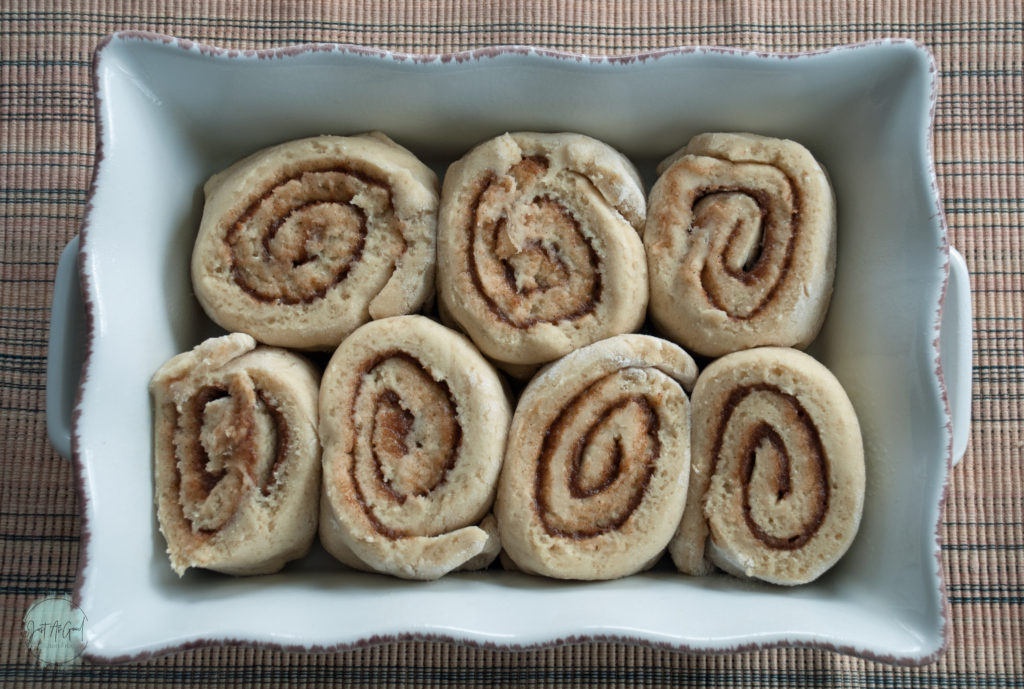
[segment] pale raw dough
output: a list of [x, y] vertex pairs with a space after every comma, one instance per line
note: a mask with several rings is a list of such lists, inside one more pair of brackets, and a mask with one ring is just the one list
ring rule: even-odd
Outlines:
[[622, 577], [644, 570], [660, 557], [679, 523], [685, 502], [690, 460], [690, 413], [687, 392], [697, 375], [696, 363], [679, 346], [647, 335], [624, 334], [581, 348], [544, 368], [526, 387], [515, 411], [494, 511], [507, 558], [521, 571], [558, 578], [592, 580]]
[[410, 152], [379, 133], [347, 137], [321, 136], [287, 142], [255, 153], [213, 177], [205, 184], [206, 203], [191, 262], [193, 288], [205, 312], [224, 329], [248, 333], [266, 344], [305, 349], [331, 349], [364, 321], [416, 312], [433, 298], [439, 185], [435, 174]]
[[860, 525], [865, 491], [865, 466], [862, 441], [856, 413], [841, 384], [827, 368], [805, 353], [789, 348], [762, 347], [726, 355], [710, 364], [699, 377], [692, 393], [693, 448], [687, 504], [680, 526], [669, 550], [679, 570], [696, 576], [711, 573], [714, 564], [731, 573], [787, 586], [810, 582], [833, 566], [851, 545]]
[[642, 238], [646, 207], [642, 185], [631, 162], [606, 144], [581, 134], [507, 133], [477, 146], [449, 168], [444, 178], [438, 228], [438, 300], [443, 313], [468, 334], [484, 354], [517, 376], [528, 376], [535, 367], [597, 340], [638, 329], [644, 318], [648, 297], [647, 274]]
[[329, 362], [321, 385], [320, 412], [324, 475], [321, 503], [320, 541], [339, 561], [360, 569], [382, 572], [406, 579], [436, 579], [453, 570], [486, 567], [497, 555], [501, 545], [489, 511], [493, 502], [512, 410], [497, 372], [464, 336], [422, 316], [403, 316], [374, 321], [359, 328], [339, 346]]
[[149, 386], [155, 402], [155, 495], [160, 529], [165, 537], [172, 567], [180, 576], [191, 566], [237, 575], [269, 573], [306, 554], [316, 533], [321, 470], [317, 425], [318, 373], [304, 357], [276, 348], [258, 346], [251, 336], [237, 333], [205, 341], [191, 351], [172, 357], [154, 376]]
[[690, 350], [710, 357], [762, 345], [806, 348], [821, 329], [830, 301], [836, 261], [836, 214], [834, 196], [825, 170], [802, 145], [791, 141], [748, 134], [711, 133], [697, 136], [659, 166], [660, 175], [650, 193], [645, 243], [650, 275], [650, 316], [658, 331]]

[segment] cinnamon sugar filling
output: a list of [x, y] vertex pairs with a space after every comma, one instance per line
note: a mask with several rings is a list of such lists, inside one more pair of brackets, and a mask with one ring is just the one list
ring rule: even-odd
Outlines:
[[538, 323], [556, 323], [576, 320], [594, 312], [602, 294], [601, 260], [592, 240], [584, 231], [573, 210], [538, 184], [550, 165], [543, 156], [525, 157], [501, 177], [492, 175], [480, 181], [470, 205], [470, 220], [466, 228], [467, 264], [473, 286], [493, 315], [506, 324], [520, 328], [528, 328]]
[[[611, 399], [602, 399], [602, 384], [613, 378], [614, 374], [592, 384], [569, 400], [544, 435], [538, 459], [534, 490], [534, 509], [546, 532], [553, 536], [581, 540], [620, 529], [642, 503], [660, 457], [661, 445], [658, 435], [660, 421], [653, 402], [641, 394], [630, 394]], [[556, 494], [568, 497], [567, 504], [556, 504], [560, 499]], [[565, 482], [564, 486], [555, 486], [558, 481]]]
[[[449, 472], [455, 467], [461, 453], [462, 430], [457, 417], [457, 404], [446, 382], [435, 380], [419, 360], [407, 352], [397, 350], [380, 354], [363, 367], [350, 410], [350, 423], [354, 431], [353, 459], [347, 469], [356, 500], [373, 529], [387, 538], [396, 539], [415, 534], [386, 524], [374, 509], [370, 496], [402, 506], [410, 497], [429, 498], [431, 494], [446, 483]], [[381, 374], [388, 368], [404, 381], [406, 388], [415, 390], [415, 399], [381, 382]]]
[[[793, 448], [794, 441], [783, 440], [784, 431], [763, 421], [741, 430], [740, 447], [734, 480], [742, 492], [743, 519], [752, 535], [773, 550], [794, 550], [803, 547], [817, 532], [824, 521], [829, 506], [830, 492], [828, 462], [819, 431], [807, 411], [796, 397], [770, 384], [761, 383], [737, 387], [730, 394], [720, 412], [711, 457], [710, 475], [716, 475], [723, 450], [727, 429], [739, 405], [753, 393], [766, 393], [788, 408], [789, 415], [799, 427], [797, 433], [784, 433], [789, 437], [802, 439], [799, 448]], [[774, 470], [763, 467], [762, 479], [772, 482], [775, 502], [780, 503], [794, 496], [798, 477], [794, 477], [795, 451], [804, 452], [811, 476], [800, 477], [801, 499], [810, 501], [804, 515], [805, 520], [798, 529], [784, 533], [761, 522], [752, 503], [751, 492], [758, 461], [774, 462]]]
[[244, 209], [234, 221], [229, 221], [224, 241], [230, 260], [230, 277], [242, 290], [260, 302], [291, 305], [310, 303], [322, 298], [334, 287], [345, 280], [362, 258], [369, 233], [376, 227], [392, 228], [394, 236], [386, 250], [394, 264], [406, 249], [395, 217], [391, 189], [386, 183], [352, 167], [324, 165], [287, 173], [275, 181]]

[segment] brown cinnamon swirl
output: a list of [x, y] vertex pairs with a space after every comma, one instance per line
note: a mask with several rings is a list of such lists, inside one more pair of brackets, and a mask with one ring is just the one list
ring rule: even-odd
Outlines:
[[367, 320], [415, 312], [433, 296], [438, 183], [435, 174], [409, 152], [379, 133], [348, 137], [324, 136], [293, 141], [260, 151], [212, 177], [205, 186], [206, 203], [192, 258], [192, 278], [196, 295], [207, 314], [225, 329], [249, 333], [263, 343], [306, 349], [329, 349]]
[[525, 388], [514, 414], [495, 510], [504, 550], [517, 567], [527, 572], [565, 579], [610, 579], [632, 574], [648, 567], [661, 555], [676, 529], [684, 507], [690, 460], [690, 411], [686, 392], [698, 374], [695, 363], [682, 349], [671, 343], [649, 336], [628, 334], [609, 338], [568, 354], [539, 373]]
[[320, 542], [342, 563], [409, 579], [434, 579], [458, 568], [486, 566], [498, 553], [499, 543], [493, 523], [487, 518], [494, 496], [512, 410], [497, 373], [465, 337], [420, 315], [382, 319], [364, 325], [343, 341], [330, 360], [321, 383], [320, 409], [324, 478], [321, 502]]
[[204, 341], [192, 351], [173, 357], [154, 375], [150, 387], [155, 403], [155, 487], [160, 529], [165, 536], [172, 567], [180, 576], [191, 566], [233, 574], [257, 574], [277, 571], [288, 561], [306, 554], [317, 530], [317, 502], [320, 480], [320, 450], [317, 434], [318, 375], [309, 362], [291, 352], [259, 346], [246, 334], [235, 334]]
[[658, 329], [687, 348], [710, 357], [760, 345], [806, 347], [818, 333], [830, 302], [835, 265], [836, 226], [834, 197], [825, 171], [804, 147], [791, 141], [746, 134], [715, 134], [700, 134], [659, 166], [660, 176], [651, 190], [645, 242], [650, 272], [650, 316]]
[[693, 456], [686, 511], [669, 550], [679, 570], [689, 574], [708, 574], [713, 563], [733, 574], [789, 585], [810, 582], [830, 568], [848, 549], [859, 527], [865, 490], [865, 469], [862, 442], [855, 410], [837, 379], [812, 357], [794, 349], [766, 347], [729, 354], [710, 364], [701, 374], [693, 390]]
[[592, 138], [577, 134], [546, 134], [519, 132], [501, 136], [479, 145], [449, 168], [443, 184], [438, 233], [438, 295], [442, 309], [497, 364], [524, 371], [600, 339], [637, 329], [644, 318], [647, 301], [646, 266], [641, 237], [646, 207], [641, 183], [633, 166], [619, 153]]

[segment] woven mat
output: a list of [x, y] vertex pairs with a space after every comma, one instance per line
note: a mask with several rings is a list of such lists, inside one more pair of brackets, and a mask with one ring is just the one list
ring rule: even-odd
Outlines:
[[[621, 685], [770, 686], [823, 685], [849, 687], [956, 686], [1005, 687], [1024, 685], [1024, 442], [1021, 399], [1024, 383], [1022, 276], [1024, 272], [1024, 134], [1022, 72], [1024, 10], [1016, 0], [801, 3], [796, 0], [699, 3], [486, 0], [476, 3], [350, 0], [226, 2], [109, 1], [8, 2], [0, 8], [0, 433], [0, 685], [139, 686], [201, 683], [218, 686], [320, 685], [331, 682], [372, 687], [492, 684], [511, 686]], [[119, 29], [143, 29], [236, 48], [259, 48], [314, 41], [347, 42], [412, 52], [440, 52], [516, 42], [603, 55], [679, 45], [709, 44], [778, 51], [814, 49], [886, 36], [910, 36], [933, 50], [942, 74], [934, 136], [937, 171], [952, 243], [965, 255], [972, 276], [975, 337], [973, 424], [968, 455], [954, 472], [942, 524], [942, 562], [951, 608], [951, 646], [934, 664], [916, 668], [894, 668], [823, 651], [783, 649], [708, 657], [605, 642], [511, 654], [433, 642], [391, 644], [342, 653], [305, 655], [247, 647], [215, 647], [186, 651], [125, 666], [74, 665], [58, 669], [40, 666], [27, 647], [21, 618], [41, 596], [71, 592], [80, 552], [78, 504], [71, 465], [48, 446], [45, 424], [45, 378], [49, 309], [57, 258], [82, 221], [95, 156], [90, 53], [102, 36]]]

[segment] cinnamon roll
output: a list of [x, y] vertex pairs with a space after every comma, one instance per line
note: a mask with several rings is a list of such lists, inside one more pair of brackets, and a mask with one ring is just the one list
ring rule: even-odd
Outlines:
[[155, 403], [155, 487], [159, 527], [166, 540], [172, 568], [181, 576], [190, 566], [232, 574], [257, 574], [273, 572], [307, 552], [317, 531], [317, 503], [321, 474], [317, 422], [318, 373], [306, 359], [284, 350], [260, 346], [248, 335], [238, 333], [205, 341], [191, 351], [173, 357], [153, 376], [150, 387]]
[[329, 362], [321, 383], [320, 412], [324, 478], [321, 501], [320, 541], [343, 564], [409, 579], [435, 579], [455, 569], [487, 566], [500, 550], [497, 530], [487, 516], [492, 506], [512, 411], [497, 373], [465, 337], [421, 315], [382, 319], [364, 325], [343, 341]]
[[581, 134], [509, 133], [483, 143], [449, 167], [443, 184], [438, 229], [438, 295], [441, 308], [498, 365], [523, 372], [604, 337], [636, 330], [644, 319], [648, 296], [646, 264], [641, 236], [647, 210], [641, 183], [631, 163], [609, 146]]
[[865, 491], [865, 463], [857, 416], [846, 393], [834, 375], [812, 357], [794, 349], [765, 347], [729, 354], [710, 364], [700, 375], [692, 393], [693, 425], [692, 465], [686, 510], [669, 550], [677, 567], [686, 574], [708, 574], [714, 564], [733, 574], [785, 585], [808, 583], [829, 569], [847, 550], [859, 528]]
[[664, 551], [679, 522], [685, 502], [690, 462], [690, 413], [687, 393], [698, 373], [691, 356], [672, 343], [646, 335], [624, 334], [603, 340], [570, 353], [542, 370], [525, 388], [515, 411], [494, 511], [506, 555], [523, 571], [557, 578], [597, 580], [627, 576], [651, 566]]
[[293, 141], [263, 150], [214, 175], [205, 185], [206, 199], [201, 225], [191, 258], [194, 291], [207, 314], [224, 329], [248, 333], [267, 344], [304, 349], [329, 349], [367, 320], [415, 312], [433, 297], [438, 183], [435, 174], [412, 154], [383, 135], [378, 133], [349, 137], [323, 136]]
[[650, 316], [655, 326], [668, 337], [695, 352], [712, 357], [762, 344], [806, 348], [820, 330], [831, 298], [836, 253], [836, 217], [833, 193], [824, 169], [804, 147], [794, 142], [749, 134], [716, 134], [700, 134], [658, 166], [660, 176], [651, 190], [645, 242], [650, 274]]

